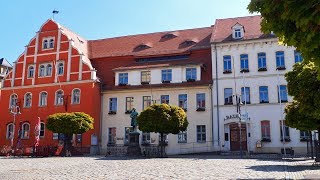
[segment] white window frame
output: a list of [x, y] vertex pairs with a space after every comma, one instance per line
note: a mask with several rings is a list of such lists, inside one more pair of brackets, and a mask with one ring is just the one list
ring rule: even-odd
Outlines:
[[[10, 95], [9, 106], [10, 109], [12, 106], [16, 106], [18, 102], [18, 95], [15, 93], [14, 93]], [[15, 96], [16, 97], [15, 102], [15, 104], [13, 104], [13, 98], [11, 97]]]
[[242, 34], [242, 29], [240, 28], [235, 28], [234, 31], [234, 39], [240, 39], [244, 36]]
[[[54, 49], [54, 47], [55, 37], [51, 37], [53, 36], [49, 37], [43, 38], [42, 43], [42, 50], [50, 50]], [[50, 47], [51, 40], [53, 40], [53, 47]], [[46, 49], [45, 46], [45, 41], [47, 41], [46, 44]]]
[[[40, 122], [40, 126], [39, 136], [40, 138], [44, 138], [45, 136], [45, 123], [44, 122]], [[41, 135], [41, 131], [43, 131], [43, 135], [42, 137]], [[42, 126], [41, 125], [43, 125], [43, 130], [41, 128]]]
[[[40, 64], [38, 70], [39, 68], [38, 73], [38, 77], [45, 77], [46, 75], [46, 65], [44, 64]], [[43, 75], [42, 73], [42, 69], [41, 68], [43, 65]]]
[[177, 136], [178, 139], [178, 143], [187, 143], [187, 139], [188, 141], [187, 136], [187, 131], [180, 131]]
[[[56, 106], [60, 106], [64, 104], [64, 91], [60, 89], [56, 91], [55, 94], [55, 104]], [[58, 97], [58, 92], [62, 92], [62, 95], [59, 100]], [[62, 98], [62, 102], [61, 100]]]
[[[53, 67], [51, 63], [47, 63], [49, 64], [46, 64], [45, 69], [45, 76], [49, 77], [53, 75], [52, 74]], [[51, 66], [50, 73], [48, 73], [48, 72], [49, 68], [48, 70], [49, 66]]]
[[[30, 123], [26, 122], [25, 121], [22, 125], [21, 130], [22, 131], [21, 134], [21, 139], [29, 139], [30, 137]], [[25, 125], [28, 125], [28, 131], [25, 130]], [[27, 131], [27, 136], [25, 136], [26, 134]]]
[[[31, 92], [27, 92], [26, 94], [25, 92], [24, 99], [24, 108], [28, 108], [32, 107], [32, 93]], [[28, 107], [26, 103], [27, 102], [26, 99], [27, 101], [27, 96], [29, 93], [31, 97], [30, 101], [30, 105]]]
[[[34, 78], [35, 72], [35, 66], [34, 65], [30, 65], [28, 66], [27, 77], [29, 79]], [[32, 76], [30, 76], [30, 70], [31, 66], [33, 69]]]
[[[80, 104], [81, 98], [81, 90], [78, 88], [74, 88], [72, 91], [72, 96], [71, 103], [74, 104]], [[75, 96], [74, 92], [75, 90], [79, 90], [79, 101], [77, 102], [74, 101], [74, 96]]]
[[[56, 74], [59, 76], [63, 76], [65, 71], [65, 65], [64, 61], [58, 61], [56, 64]], [[60, 72], [59, 69], [59, 65], [62, 64], [62, 73], [58, 73]]]
[[[39, 107], [43, 107], [47, 106], [47, 102], [48, 94], [46, 91], [41, 91], [39, 94]], [[42, 101], [41, 97], [42, 99], [42, 93], [46, 93], [46, 97], [44, 101], [46, 103], [44, 104], [41, 103]]]
[[[11, 123], [7, 124], [6, 128], [7, 126], [6, 131], [6, 139], [12, 139], [13, 137], [14, 128], [14, 124], [12, 123]], [[9, 130], [9, 126], [12, 126], [12, 131]], [[10, 136], [9, 134], [10, 131]]]

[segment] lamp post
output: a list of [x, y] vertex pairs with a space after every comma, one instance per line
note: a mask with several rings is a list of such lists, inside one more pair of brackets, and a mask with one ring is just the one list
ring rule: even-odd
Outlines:
[[280, 89], [281, 91], [280, 86], [280, 82], [279, 71], [277, 68], [277, 72], [278, 88], [278, 92], [280, 107], [280, 112], [281, 124], [282, 136], [283, 146], [284, 156], [286, 156], [285, 141], [284, 122], [283, 118], [282, 105], [282, 99]]
[[15, 134], [15, 127], [16, 115], [17, 115], [21, 114], [20, 109], [20, 108], [17, 104], [16, 102], [15, 104], [10, 106], [9, 110], [10, 112], [13, 116], [13, 127], [11, 141], [11, 148], [13, 147], [13, 143]]
[[240, 153], [240, 157], [243, 158], [242, 145], [242, 138], [241, 140], [242, 134], [242, 129], [241, 114], [241, 103], [242, 105], [241, 99], [241, 95], [235, 95], [236, 99], [236, 104], [237, 110], [239, 121], [238, 126], [239, 124], [239, 137]]

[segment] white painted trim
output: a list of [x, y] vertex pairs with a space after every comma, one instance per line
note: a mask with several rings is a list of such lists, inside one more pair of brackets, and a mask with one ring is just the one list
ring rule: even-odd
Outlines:
[[71, 39], [69, 44], [68, 55], [67, 70], [67, 77], [66, 81], [70, 81], [70, 77], [71, 67], [71, 63], [72, 57], [71, 59], [72, 52], [72, 48], [73, 40]]
[[[42, 51], [45, 51], [54, 49], [55, 39], [55, 37], [53, 36], [47, 36], [49, 37], [42, 38], [41, 45]], [[50, 46], [50, 42], [53, 38], [53, 47], [52, 48], [48, 47]], [[48, 48], [44, 48], [44, 41], [47, 40], [47, 44], [48, 42], [47, 47]]]
[[[43, 53], [36, 55], [38, 56], [43, 56], [55, 54], [58, 52], [51, 52], [52, 53]], [[60, 52], [58, 53], [68, 53], [68, 51], [62, 51]], [[34, 57], [35, 55], [29, 55], [26, 57]]]
[[14, 85], [15, 78], [16, 66], [16, 62], [13, 62], [13, 69], [12, 74], [11, 87], [15, 86]]
[[[29, 66], [28, 64], [27, 73], [27, 79], [34, 79], [35, 77], [35, 65], [34, 64], [30, 64]], [[29, 76], [29, 68], [32, 67], [34, 68], [33, 72], [34, 70], [33, 74], [33, 77], [29, 77], [28, 74]]]
[[60, 56], [59, 58], [60, 51], [59, 53], [60, 49], [61, 37], [61, 30], [59, 27], [58, 31], [58, 35], [57, 46], [56, 57], [56, 61], [59, 60]]
[[26, 45], [24, 55], [23, 67], [22, 72], [22, 87], [24, 84], [25, 75], [26, 67], [26, 60], [27, 56], [26, 58], [27, 53], [27, 49], [28, 49]]
[[[33, 99], [32, 95], [33, 96], [31, 92], [27, 92], [24, 94], [24, 98], [23, 107], [26, 108], [31, 108], [32, 106], [32, 97]], [[29, 94], [31, 95], [31, 103], [29, 107], [26, 106], [26, 95]]]
[[[81, 100], [81, 89], [79, 88], [75, 88], [72, 90], [71, 97], [71, 104], [80, 104]], [[73, 99], [75, 98], [73, 98], [74, 94], [74, 90], [79, 90], [80, 94], [79, 92], [79, 103], [74, 103]]]
[[16, 64], [22, 64], [23, 62], [24, 61], [18, 62], [20, 61], [16, 62]]
[[9, 106], [7, 107], [11, 108], [11, 106], [12, 96], [15, 95], [17, 96], [17, 102], [18, 100], [18, 95], [16, 93], [12, 93], [10, 96], [9, 101]]
[[64, 91], [61, 89], [59, 89], [56, 91], [55, 92], [54, 105], [57, 106], [62, 106], [64, 102], [63, 103], [63, 100], [61, 104], [57, 104], [57, 92], [61, 91], [62, 92], [62, 96], [64, 96]]
[[[35, 46], [34, 60], [34, 64], [38, 63], [37, 62], [38, 48], [39, 34], [39, 33], [38, 31], [36, 35], [36, 40], [35, 45], [36, 47]], [[33, 78], [32, 81], [32, 85], [36, 84], [35, 83], [35, 78]], [[37, 70], [37, 66], [36, 65], [34, 71], [36, 72], [33, 74], [36, 74]]]
[[[31, 88], [42, 87], [57, 86], [58, 86], [57, 83], [49, 83], [51, 84], [47, 84], [31, 85], [26, 86], [10, 87], [5, 87], [0, 90], [6, 90], [21, 89]], [[63, 82], [59, 84], [62, 85], [69, 85], [73, 84], [88, 83], [93, 83], [97, 81], [91, 80], [81, 80], [83, 81], [79, 81]]]
[[78, 80], [82, 80], [82, 73], [83, 65], [82, 60], [84, 55], [81, 55], [79, 59], [79, 71]]
[[[41, 91], [39, 94], [38, 108], [39, 107], [46, 107], [48, 104], [48, 92], [47, 91]], [[47, 94], [46, 99], [46, 104], [44, 105], [40, 105], [41, 99], [41, 94], [44, 92]]]

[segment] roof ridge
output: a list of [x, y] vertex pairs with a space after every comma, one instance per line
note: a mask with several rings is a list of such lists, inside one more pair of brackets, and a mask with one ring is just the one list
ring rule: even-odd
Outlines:
[[236, 17], [224, 18], [220, 18], [215, 20], [218, 21], [216, 20], [221, 20], [234, 19], [239, 19], [240, 17], [240, 19], [252, 17], [259, 17], [257, 16], [263, 17], [260, 15], [251, 15], [247, 16], [242, 16]]
[[148, 33], [135, 34], [131, 35], [127, 35], [112, 37], [100, 39], [86, 40], [89, 42], [97, 41], [101, 41], [109, 39], [116, 39], [120, 38], [131, 37], [145, 35], [150, 35], [163, 33], [176, 32], [187, 31], [201, 29], [206, 29], [213, 28], [213, 26], [208, 26], [208, 27], [192, 28], [188, 29], [184, 29], [169, 31], [163, 31]]

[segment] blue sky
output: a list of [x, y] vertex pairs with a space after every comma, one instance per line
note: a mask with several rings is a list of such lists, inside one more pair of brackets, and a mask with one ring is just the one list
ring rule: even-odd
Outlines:
[[5, 57], [11, 62], [15, 61], [24, 50], [24, 47], [35, 34], [46, 20], [52, 17], [52, 10], [55, 9], [60, 13], [54, 17], [56, 21], [87, 39], [101, 39], [109, 37], [173, 30], [211, 26], [216, 19], [245, 16], [250, 15], [246, 8], [250, 0], [134, 0], [71, 0], [50, 0], [46, 1], [32, 0], [25, 1], [17, 0], [3, 1], [0, 2], [1, 11], [0, 20], [1, 31], [0, 29], [0, 58]]

